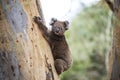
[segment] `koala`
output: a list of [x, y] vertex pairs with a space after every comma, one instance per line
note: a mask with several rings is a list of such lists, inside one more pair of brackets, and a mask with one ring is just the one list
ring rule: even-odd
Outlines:
[[72, 64], [72, 60], [71, 53], [69, 49], [69, 47], [66, 41], [65, 35], [64, 34], [66, 30], [68, 30], [69, 27], [68, 26], [69, 22], [67, 21], [59, 21], [56, 19], [52, 18], [51, 21], [50, 26], [51, 24], [52, 28], [51, 31], [47, 29], [47, 27], [41, 22], [41, 18], [40, 17], [36, 17], [35, 15], [34, 20], [34, 22], [37, 24], [40, 29], [42, 33], [42, 34], [49, 44], [51, 49], [54, 60], [54, 64], [56, 71], [58, 74], [59, 75], [63, 72], [69, 69]]

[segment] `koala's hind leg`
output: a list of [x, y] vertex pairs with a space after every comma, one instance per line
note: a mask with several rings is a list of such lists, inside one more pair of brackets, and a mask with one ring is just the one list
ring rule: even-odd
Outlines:
[[59, 76], [62, 72], [63, 72], [68, 69], [68, 65], [67, 64], [64, 60], [60, 59], [56, 59], [55, 62], [55, 64], [54, 64], [57, 72]]

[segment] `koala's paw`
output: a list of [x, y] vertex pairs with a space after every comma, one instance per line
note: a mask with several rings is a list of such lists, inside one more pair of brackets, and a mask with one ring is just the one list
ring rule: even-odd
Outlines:
[[42, 21], [40, 17], [36, 16], [35, 15], [33, 19], [35, 23], [38, 23]]
[[66, 70], [67, 66], [66, 62], [64, 60], [60, 59], [56, 59], [55, 62], [55, 67], [58, 74], [59, 75]]

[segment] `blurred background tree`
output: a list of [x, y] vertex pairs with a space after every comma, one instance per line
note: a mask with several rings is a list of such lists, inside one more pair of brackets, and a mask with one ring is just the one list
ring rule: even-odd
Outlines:
[[66, 72], [61, 76], [61, 80], [106, 80], [106, 70], [105, 61], [107, 62], [107, 57], [106, 60], [105, 60], [106, 54], [108, 54], [110, 50], [109, 50], [111, 46], [112, 38], [112, 34], [111, 19], [110, 19], [112, 14], [111, 10], [110, 12], [105, 2], [101, 1], [89, 7], [85, 7], [72, 21], [69, 31], [66, 33], [67, 39], [68, 42], [71, 50], [72, 54], [74, 60], [73, 65], [70, 70], [69, 70]]

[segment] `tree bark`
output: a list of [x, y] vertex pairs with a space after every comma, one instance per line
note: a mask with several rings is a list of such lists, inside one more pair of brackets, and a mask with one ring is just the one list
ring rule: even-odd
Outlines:
[[39, 0], [0, 0], [0, 80], [59, 80], [59, 78], [55, 70], [54, 66], [54, 62], [50, 47], [43, 37], [37, 25], [34, 23], [33, 18], [35, 16], [41, 16], [41, 17], [44, 23], [44, 18], [42, 13], [41, 6]]
[[114, 2], [113, 4], [110, 0], [106, 0], [106, 1], [113, 12], [114, 16], [113, 21], [113, 42], [111, 51], [109, 57], [109, 65], [108, 63], [109, 68], [107, 72], [108, 74], [108, 80], [120, 80], [120, 0], [114, 0]]

